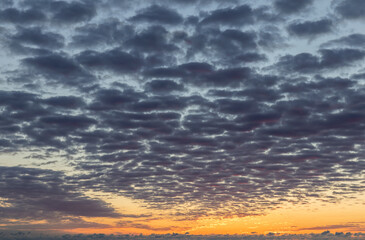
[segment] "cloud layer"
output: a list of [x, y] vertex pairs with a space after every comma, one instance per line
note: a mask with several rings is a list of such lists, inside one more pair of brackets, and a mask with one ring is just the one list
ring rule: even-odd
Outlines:
[[[362, 21], [362, 1], [335, 1], [324, 12], [317, 1], [295, 1], [279, 0], [261, 5], [255, 1], [216, 3], [212, 1], [137, 1], [132, 3], [127, 1], [18, 1], [0, 4], [1, 46], [9, 51], [1, 54], [0, 129], [0, 150], [3, 154], [36, 151], [39, 161], [50, 162], [55, 155], [62, 155], [74, 172], [23, 166], [0, 167], [0, 219], [46, 219], [50, 221], [56, 217], [71, 218], [80, 224], [88, 224], [74, 217], [122, 217], [103, 201], [85, 196], [82, 192], [90, 190], [111, 193], [142, 201], [150, 208], [171, 209], [173, 217], [197, 219], [202, 216], [244, 216], [261, 214], [283, 203], [306, 203], [310, 197], [332, 202], [363, 191], [365, 113], [364, 61], [365, 55], [364, 33], [355, 28], [350, 34], [341, 24]], [[305, 41], [310, 46], [304, 50], [294, 43]], [[318, 13], [308, 13], [310, 7], [317, 7]]]

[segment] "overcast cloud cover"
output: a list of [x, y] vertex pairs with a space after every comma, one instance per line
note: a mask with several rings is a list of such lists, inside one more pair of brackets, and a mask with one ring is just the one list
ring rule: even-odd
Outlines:
[[[0, 149], [3, 161], [0, 167], [0, 226], [4, 229], [42, 229], [101, 228], [110, 226], [87, 221], [82, 217], [108, 217], [118, 219], [125, 217], [103, 200], [86, 195], [87, 191], [110, 193], [142, 201], [150, 208], [171, 209], [171, 216], [178, 219], [197, 219], [203, 216], [248, 216], [264, 213], [286, 202], [305, 203], [313, 198], [328, 202], [335, 202], [364, 190], [365, 148], [365, 69], [363, 63], [365, 56], [365, 33], [363, 27], [365, 19], [365, 0], [331, 0], [219, 1], [191, 0], [120, 1], [114, 0], [93, 1], [1, 0], [0, 5], [0, 90]], [[123, 220], [119, 224], [149, 229], [147, 225], [133, 225]], [[44, 221], [37, 225], [29, 224], [29, 220]]]

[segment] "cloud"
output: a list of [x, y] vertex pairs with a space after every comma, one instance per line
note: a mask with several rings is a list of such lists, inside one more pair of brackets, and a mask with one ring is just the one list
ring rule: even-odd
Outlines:
[[182, 22], [183, 21], [183, 17], [178, 13], [174, 10], [161, 6], [157, 5], [153, 5], [149, 7], [141, 10], [134, 16], [129, 19], [132, 21], [140, 21], [156, 23], [167, 24], [178, 24]]
[[173, 81], [169, 80], [153, 80], [153, 81], [146, 83], [146, 91], [149, 92], [162, 93], [166, 93], [174, 91], [181, 91], [183, 90], [183, 86]]
[[294, 2], [289, 0], [276, 0], [274, 3], [274, 5], [281, 13], [290, 14], [296, 13], [302, 10], [312, 4], [313, 1], [311, 0], [299, 0]]
[[363, 51], [355, 49], [350, 49], [346, 48], [348, 49], [326, 49], [320, 50], [321, 56], [322, 54], [322, 59], [321, 63], [323, 67], [328, 68], [338, 67], [343, 66], [347, 66], [351, 64], [353, 62], [360, 60], [364, 58], [365, 54]]
[[167, 32], [165, 28], [161, 26], [152, 26], [147, 28], [130, 38], [126, 41], [126, 46], [127, 46], [138, 51], [147, 52], [159, 52], [159, 53], [175, 51], [178, 48], [173, 44], [167, 42]]
[[246, 67], [244, 68], [237, 68], [221, 69], [206, 75], [201, 79], [197, 79], [199, 80], [195, 82], [193, 82], [193, 84], [219, 87], [236, 87], [238, 86], [249, 77], [251, 73], [251, 69]]
[[65, 216], [109, 217], [119, 217], [118, 213], [104, 202], [100, 200], [87, 197], [76, 191], [76, 186], [66, 182], [66, 178], [62, 173], [49, 170], [44, 170], [32, 168], [14, 167], [1, 167], [0, 179], [1, 183], [0, 187], [4, 201], [9, 207], [0, 206], [1, 219], [25, 219], [29, 221], [55, 219]]
[[70, 2], [63, 1], [59, 1], [57, 2], [51, 2], [50, 4], [50, 8], [54, 11], [53, 20], [57, 22], [58, 23], [71, 23], [91, 20], [96, 14], [96, 10], [95, 5], [90, 2], [81, 2], [75, 1], [68, 3]]
[[72, 60], [62, 56], [54, 54], [54, 55], [36, 57], [23, 59], [23, 61], [25, 64], [33, 67], [40, 70], [40, 72], [47, 72], [62, 75], [66, 75], [71, 74], [78, 73], [82, 71], [79, 66], [72, 61]]
[[130, 36], [134, 35], [134, 29], [132, 26], [126, 25], [121, 22], [117, 19], [111, 19], [104, 22], [97, 23], [93, 24], [89, 23], [77, 28], [76, 29], [76, 33], [72, 37], [72, 45], [79, 47], [83, 47], [87, 46], [88, 47], [103, 44], [110, 46], [121, 42], [125, 40]]
[[94, 119], [82, 116], [69, 116], [55, 115], [53, 116], [49, 116], [41, 118], [40, 119], [40, 123], [47, 125], [51, 125], [56, 126], [59, 128], [66, 128], [64, 129], [71, 128], [85, 128], [97, 122]]
[[207, 16], [202, 19], [200, 23], [201, 25], [216, 24], [232, 25], [249, 24], [253, 23], [253, 19], [252, 8], [248, 5], [242, 5], [232, 8], [226, 8], [215, 10], [211, 12]]
[[38, 47], [53, 48], [62, 48], [64, 45], [64, 38], [62, 35], [50, 32], [43, 32], [41, 28], [34, 27], [36, 28], [19, 28], [17, 34], [11, 37], [11, 40], [16, 43], [23, 44], [27, 44], [34, 45]]
[[253, 32], [243, 32], [236, 30], [229, 29], [221, 33], [217, 39], [212, 39], [212, 46], [218, 50], [220, 52], [224, 54], [231, 55], [241, 51], [250, 50], [254, 50], [257, 46], [255, 41], [256, 39], [256, 34]]
[[44, 103], [51, 106], [63, 108], [68, 109], [74, 109], [79, 108], [85, 105], [85, 104], [82, 98], [73, 96], [61, 96], [57, 97], [52, 97], [45, 99], [44, 98]]
[[1, 10], [0, 13], [0, 19], [5, 22], [16, 23], [26, 24], [30, 24], [34, 22], [40, 22], [46, 20], [46, 17], [44, 13], [40, 11], [35, 9], [31, 9], [21, 10], [14, 8], [6, 8], [8, 9]]
[[281, 58], [277, 64], [277, 66], [291, 72], [295, 72], [306, 73], [313, 72], [318, 73], [323, 70], [336, 68], [338, 67], [351, 66], [355, 62], [364, 58], [364, 51], [356, 49], [345, 48], [343, 49], [320, 49], [319, 52], [322, 56], [320, 57], [307, 53], [301, 53], [294, 56], [290, 55], [285, 56]]
[[146, 224], [138, 223], [131, 221], [120, 221], [115, 225], [119, 228], [132, 228], [148, 230], [157, 231], [169, 231], [173, 229], [170, 227], [153, 227]]
[[322, 44], [323, 47], [334, 46], [341, 46], [364, 47], [365, 45], [365, 35], [361, 34], [350, 34], [350, 35], [342, 37], [337, 39], [331, 40]]
[[323, 20], [314, 21], [310, 21], [295, 23], [290, 24], [288, 27], [289, 32], [295, 35], [300, 36], [315, 36], [321, 34], [327, 33], [332, 31], [333, 24], [331, 20], [327, 19], [321, 19]]
[[363, 1], [359, 0], [355, 0], [351, 1], [347, 0], [342, 0], [344, 1], [339, 1], [337, 5], [336, 4], [335, 9], [343, 18], [348, 19], [360, 19], [364, 17], [362, 13], [365, 8], [365, 4]]
[[51, 53], [53, 54], [31, 57], [22, 59], [22, 63], [30, 69], [35, 71], [35, 73], [40, 75], [46, 78], [46, 81], [59, 83], [63, 85], [74, 86], [88, 85], [94, 81], [94, 77], [89, 73], [83, 70], [77, 62], [67, 56], [63, 56], [55, 53]]
[[138, 71], [142, 67], [143, 60], [126, 52], [124, 52], [119, 49], [114, 49], [101, 53], [90, 50], [85, 51], [81, 52], [77, 57], [76, 55], [76, 61], [85, 66], [93, 70], [111, 70], [118, 73], [125, 73]]
[[[120, 107], [128, 103], [135, 101], [137, 101], [139, 96], [135, 91], [129, 90], [124, 90], [123, 92], [119, 90], [115, 89], [99, 89], [95, 94], [95, 102], [90, 104], [89, 107], [95, 110], [112, 109], [116, 107]], [[142, 93], [140, 96], [143, 97]]]
[[[361, 231], [362, 228], [360, 224], [354, 224], [350, 223], [350, 224], [329, 225], [312, 227], [308, 228], [302, 228], [298, 230], [329, 230], [342, 229], [346, 229], [349, 231]], [[336, 236], [345, 235], [344, 233], [340, 233], [336, 232]], [[324, 232], [323, 231], [322, 235], [326, 235], [330, 232], [328, 231]]]

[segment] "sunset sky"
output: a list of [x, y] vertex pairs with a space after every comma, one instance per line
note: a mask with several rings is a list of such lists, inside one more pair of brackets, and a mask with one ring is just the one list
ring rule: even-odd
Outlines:
[[214, 234], [320, 234], [324, 232], [365, 233], [365, 0], [60, 0], [0, 0], [0, 237], [15, 231], [52, 234], [162, 234], [173, 233], [197, 235]]

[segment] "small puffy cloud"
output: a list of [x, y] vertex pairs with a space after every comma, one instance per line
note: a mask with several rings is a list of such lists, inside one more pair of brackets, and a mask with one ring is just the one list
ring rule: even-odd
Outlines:
[[27, 58], [23, 59], [23, 63], [36, 69], [41, 71], [42, 72], [47, 72], [53, 74], [66, 75], [73, 74], [77, 74], [81, 72], [82, 71], [80, 67], [71, 59], [64, 57], [60, 55], [55, 54], [53, 55], [44, 56], [40, 56], [29, 58]]
[[49, 105], [50, 106], [63, 108], [68, 109], [74, 109], [82, 107], [85, 104], [82, 98], [74, 96], [59, 96], [57, 97], [51, 97], [43, 100], [45, 104]]
[[26, 58], [22, 59], [22, 63], [29, 68], [30, 71], [34, 71], [34, 73], [45, 77], [46, 81], [53, 82], [68, 86], [78, 86], [87, 85], [93, 82], [94, 78], [91, 74], [87, 72], [75, 61], [71, 58], [54, 53], [51, 54]]
[[60, 48], [64, 46], [64, 38], [62, 35], [55, 33], [42, 31], [42, 29], [37, 27], [33, 27], [35, 28], [19, 28], [17, 33], [11, 37], [11, 41], [14, 43], [23, 44], [33, 45], [34, 46], [48, 48]]
[[175, 10], [171, 9], [158, 5], [153, 5], [149, 7], [141, 10], [134, 16], [129, 19], [132, 21], [137, 21], [157, 23], [166, 24], [178, 24], [182, 22], [183, 21], [183, 17], [178, 13]]
[[280, 58], [279, 63], [278, 61], [277, 66], [286, 70], [292, 73], [298, 72], [305, 73], [309, 73], [313, 72], [317, 73], [323, 70], [336, 68], [342, 66], [350, 66], [357, 61], [362, 60], [365, 56], [364, 51], [356, 49], [345, 48], [343, 49], [323, 49], [319, 50], [321, 57], [307, 53], [302, 53], [295, 55], [288, 55]]
[[20, 10], [16, 8], [6, 8], [8, 9], [0, 10], [0, 19], [4, 22], [6, 22], [18, 24], [30, 24], [36, 22], [41, 22], [45, 20], [46, 20], [46, 16], [43, 12], [36, 9], [32, 9]]
[[337, 39], [331, 40], [322, 44], [322, 47], [335, 46], [339, 46], [358, 47], [365, 47], [365, 35], [363, 34], [358, 34], [354, 33], [356, 34], [351, 34], [347, 36], [342, 37]]
[[288, 31], [293, 34], [299, 36], [305, 37], [309, 37], [318, 35], [328, 33], [332, 31], [333, 24], [331, 20], [329, 19], [321, 19], [323, 20], [313, 21], [297, 22], [293, 23], [288, 26]]
[[254, 19], [253, 17], [252, 8], [248, 5], [243, 5], [231, 8], [226, 8], [215, 10], [211, 12], [205, 17], [201, 20], [200, 24], [203, 25], [217, 24], [228, 25], [236, 25], [249, 24], [253, 23]]
[[352, 64], [352, 63], [362, 59], [365, 57], [365, 52], [361, 50], [354, 49], [348, 48], [344, 48], [346, 49], [324, 49], [320, 50], [321, 56], [322, 54], [321, 65], [325, 68], [330, 68], [344, 66], [348, 66]]
[[83, 21], [87, 21], [93, 18], [96, 14], [96, 9], [95, 5], [91, 2], [84, 2], [74, 1], [70, 2], [62, 1], [54, 1], [56, 2], [51, 2], [51, 4], [50, 8], [54, 11], [53, 20], [58, 23], [74, 23]]
[[76, 33], [72, 37], [72, 41], [71, 45], [79, 47], [88, 47], [105, 44], [109, 46], [118, 45], [129, 37], [134, 34], [134, 29], [132, 26], [123, 24], [123, 23], [116, 19], [110, 19], [110, 20], [103, 22], [96, 23], [92, 24], [93, 23], [86, 24], [80, 27], [76, 28]]
[[100, 53], [95, 51], [89, 50], [84, 51], [77, 55], [75, 59], [82, 65], [92, 70], [109, 70], [113, 71], [117, 73], [129, 73], [138, 71], [142, 67], [143, 61], [141, 58], [132, 55], [119, 49], [114, 49]]
[[294, 1], [288, 0], [276, 0], [274, 3], [275, 8], [281, 12], [281, 13], [288, 14], [298, 13], [299, 12], [307, 7], [312, 4], [313, 0], [298, 0]]
[[174, 91], [180, 91], [184, 90], [183, 85], [179, 84], [174, 81], [168, 80], [153, 80], [153, 81], [146, 83], [145, 87], [147, 92], [162, 93], [168, 93]]
[[152, 26], [138, 33], [126, 40], [125, 45], [133, 50], [144, 52], [149, 52], [166, 53], [178, 50], [178, 48], [173, 43], [169, 43], [167, 38], [168, 32], [164, 27], [160, 26]]

